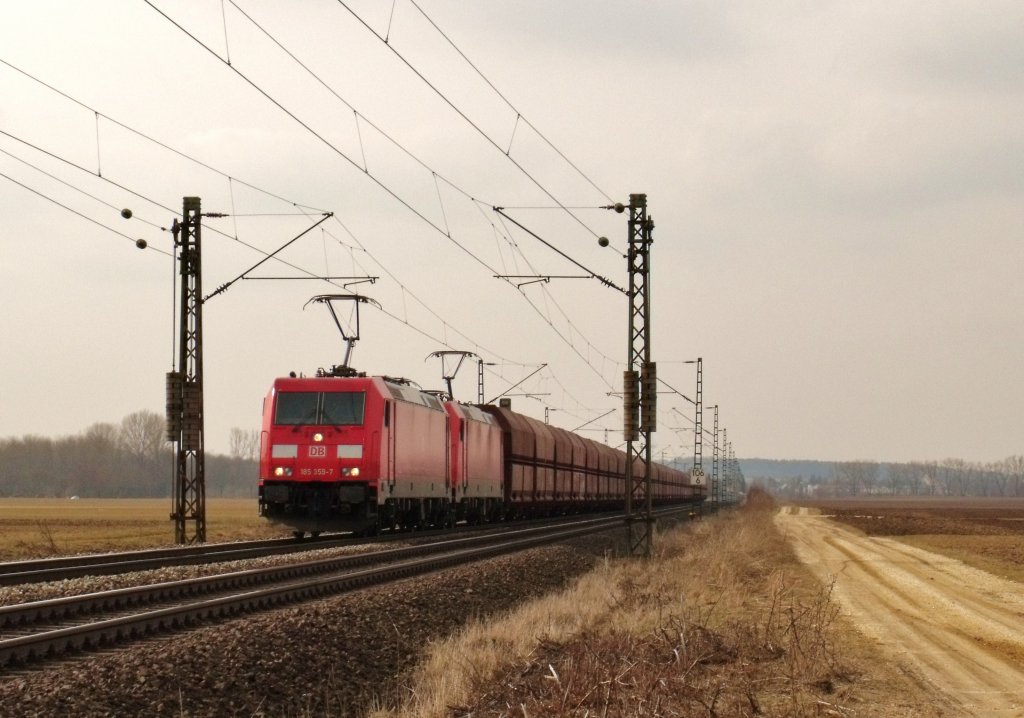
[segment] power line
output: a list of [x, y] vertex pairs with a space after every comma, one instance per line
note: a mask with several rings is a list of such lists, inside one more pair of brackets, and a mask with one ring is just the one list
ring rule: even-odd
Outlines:
[[[383, 129], [376, 123], [360, 112], [337, 91], [285, 46], [271, 33], [241, 8], [232, 0], [228, 0], [237, 11], [275, 45], [340, 102], [353, 112], [357, 120], [356, 127], [362, 151], [362, 137], [358, 122], [359, 118], [422, 168], [432, 173], [435, 178], [439, 178], [459, 193], [469, 199], [473, 199], [471, 194], [430, 166]], [[361, 168], [364, 172], [368, 172], [368, 168], [363, 150], [363, 163]]]
[[[483, 346], [453, 326], [433, 310], [405, 285], [363, 245], [361, 241], [335, 216], [335, 220], [358, 245], [358, 249], [362, 251], [380, 267], [404, 292], [409, 294], [420, 305], [436, 318], [472, 344], [475, 349], [492, 356], [502, 359], [505, 363], [512, 363], [507, 358], [496, 352]], [[453, 344], [444, 339], [437, 338], [409, 323], [408, 321], [381, 307], [377, 307], [378, 311], [395, 320], [413, 329], [422, 336], [437, 342], [446, 347], [453, 348]], [[557, 335], [561, 338], [575, 351], [575, 347], [553, 327], [549, 319], [549, 325], [551, 325]], [[583, 405], [569, 393], [552, 373], [552, 377], [562, 387], [564, 392], [570, 395], [577, 404]], [[528, 297], [524, 297], [528, 303], [539, 313], [539, 310]], [[337, 243], [342, 244], [340, 240], [329, 233], [326, 234], [332, 237]], [[600, 372], [597, 372], [599, 377], [607, 384]], [[359, 268], [368, 271], [361, 264]], [[526, 366], [521, 363], [514, 363], [519, 366]], [[353, 262], [359, 263], [352, 255]], [[576, 353], [587, 362], [577, 351]], [[349, 251], [353, 251], [350, 246]]]
[[[321, 135], [257, 84], [234, 65], [227, 65], [231, 70], [264, 97], [325, 145], [356, 168], [360, 170], [378, 186], [428, 225], [442, 235], [494, 275], [499, 273], [486, 262], [453, 237], [447, 230], [443, 229], [424, 215], [382, 181]], [[149, 0], [143, 1], [197, 44], [223, 63], [228, 64], [215, 51], [158, 8]], [[582, 359], [583, 357], [570, 341], [563, 337], [562, 338]], [[548, 324], [561, 336], [549, 319]], [[431, 170], [435, 177], [444, 177]], [[460, 189], [445, 179], [453, 188]], [[604, 382], [608, 382], [597, 372]], [[552, 196], [553, 201], [558, 201]]]
[[[504, 150], [448, 97], [424, 75], [389, 42], [376, 31], [343, 0], [336, 0], [343, 7], [392, 52], [419, 78], [489, 143], [502, 154], [539, 189], [553, 201], [561, 207], [581, 226], [597, 238], [597, 233], [566, 207], [556, 197], [516, 160], [508, 152]], [[464, 54], [442, 33], [443, 37], [465, 58]], [[424, 14], [430, 23], [436, 28], [436, 24]], [[516, 110], [517, 121], [522, 115]], [[507, 104], [512, 107], [502, 95], [498, 93]], [[493, 87], [488, 79], [484, 78], [487, 83]], [[571, 162], [569, 164], [579, 171]], [[559, 156], [565, 157], [559, 152]]]
[[[446, 41], [505, 103], [512, 110], [516, 113], [517, 123], [520, 119], [531, 128], [534, 132], [590, 185], [610, 202], [614, 200], [606, 193], [563, 153], [525, 117], [462, 51], [419, 5], [413, 0], [408, 0]], [[585, 207], [559, 207], [564, 210], [575, 209], [584, 209]]]
[[[404, 292], [410, 295], [445, 326], [451, 329], [472, 343], [474, 347], [509, 364], [524, 366], [528, 365], [512, 361], [498, 353], [484, 347], [460, 331], [432, 309], [405, 285], [365, 248], [362, 244], [340, 220], [336, 215], [328, 213], [328, 217], [333, 217], [346, 232], [359, 244], [359, 248], [386, 272]], [[44, 149], [12, 134], [0, 130], [6, 136], [34, 150], [120, 189], [128, 192], [156, 206], [171, 212], [175, 211], [157, 201], [116, 182], [107, 177], [103, 177], [54, 153]], [[271, 258], [307, 275], [312, 278], [332, 282], [327, 278], [276, 257], [276, 252], [270, 254], [212, 226], [208, 230], [235, 241], [265, 256], [255, 267]], [[0, 151], [62, 184], [116, 210], [119, 208], [52, 174], [15, 155], [1, 149]], [[128, 236], [80, 213], [6, 175], [0, 175], [46, 199], [80, 216], [85, 219], [134, 242], [134, 238]], [[446, 340], [435, 336], [393, 313], [381, 308], [383, 314], [406, 326], [426, 338], [446, 346], [451, 346]], [[162, 147], [187, 158], [208, 170], [231, 179], [226, 173], [176, 150], [137, 131], [131, 130], [136, 134]], [[298, 213], [266, 213], [234, 214], [231, 216], [309, 216], [308, 211]], [[51, 86], [45, 85], [70, 101], [75, 99]], [[154, 223], [142, 220], [136, 214], [136, 218], [164, 231], [167, 229]], [[165, 251], [149, 246], [148, 248], [168, 256], [173, 256]], [[228, 283], [210, 296], [217, 294], [238, 279]], [[307, 206], [291, 202], [292, 206], [301, 207]], [[240, 278], [245, 276], [251, 269], [241, 274]], [[251, 187], [255, 187], [244, 182], [239, 182]], [[273, 193], [263, 193], [277, 197]], [[333, 238], [341, 244], [340, 240]]]
[[[138, 136], [161, 147], [166, 150], [183, 157], [208, 170], [225, 177], [231, 182], [238, 181], [239, 183], [280, 201], [286, 202], [300, 208], [304, 207], [308, 208], [308, 206], [292, 202], [279, 195], [243, 181], [237, 180], [231, 176], [203, 162], [164, 143], [157, 140], [152, 137], [133, 128], [119, 121], [114, 119], [107, 115], [81, 102], [67, 94], [43, 82], [5, 61], [0, 60], [2, 62], [9, 67], [44, 86], [68, 100], [90, 111], [97, 119], [101, 117], [106, 120], [121, 127]], [[110, 180], [111, 179], [102, 177], [98, 170], [94, 172], [70, 162], [65, 159], [46, 151], [19, 138], [13, 136], [8, 133], [3, 133], [6, 135], [11, 137], [17, 141], [21, 142], [29, 146], [38, 151], [43, 152], [65, 163], [91, 175], [125, 191], [127, 191], [167, 211], [173, 212], [175, 211], [152, 199], [148, 198], [141, 194]], [[389, 273], [389, 274], [398, 284], [402, 289], [403, 293], [408, 293], [415, 298], [417, 302], [433, 314], [444, 326], [452, 329], [458, 332], [458, 330], [446, 321], [439, 315], [428, 307], [425, 303], [414, 294], [393, 275]], [[443, 344], [447, 345], [446, 340], [439, 340], [428, 333], [411, 324], [407, 319], [403, 320], [396, 316], [385, 311], [385, 313], [413, 329], [424, 336], [429, 338], [435, 341], [439, 341]], [[237, 238], [237, 236], [233, 237], [213, 227], [209, 228], [215, 232], [240, 243], [248, 248], [267, 256], [267, 253], [262, 250], [247, 243]], [[589, 362], [575, 347], [572, 343], [572, 339], [562, 336], [556, 327], [552, 323], [552, 327], [559, 336], [586, 362], [589, 364]], [[315, 273], [279, 259], [275, 258], [278, 261], [280, 261], [284, 264], [311, 276], [311, 277], [322, 278]], [[453, 183], [434, 172], [435, 177], [439, 177], [449, 185], [461, 193], [469, 197], [468, 193], [466, 193]], [[525, 297], [530, 305], [540, 314], [540, 309], [527, 297]], [[421, 216], [429, 224], [439, 231], [441, 231], [441, 229], [428, 220]], [[495, 356], [500, 356], [498, 353], [488, 351], [488, 353]], [[132, 238], [122, 234], [122, 235], [131, 240]], [[515, 243], [510, 243], [511, 246], [515, 247]], [[459, 333], [468, 339], [465, 334]], [[381, 263], [374, 258], [374, 259], [379, 264]], [[473, 342], [476, 346], [480, 346], [474, 342]], [[550, 319], [547, 323], [551, 324]], [[243, 79], [249, 80], [243, 76]], [[209, 51], [209, 47], [205, 49]], [[379, 180], [377, 184], [381, 184]], [[60, 204], [58, 201], [54, 203]], [[368, 256], [372, 256], [367, 252]], [[578, 332], [582, 337], [582, 333]], [[401, 198], [396, 198], [401, 201]], [[449, 235], [442, 231], [447, 236]], [[110, 230], [115, 232], [117, 230]], [[281, 108], [286, 112], [288, 111]], [[377, 182], [376, 178], [373, 179]], [[598, 372], [598, 373], [600, 377], [600, 372]], [[15, 180], [11, 180], [13, 181], [18, 182]], [[589, 343], [587, 344], [592, 347]], [[153, 226], [158, 226], [154, 224]]]
[[[333, 215], [327, 212], [322, 219], [294, 237], [277, 249], [240, 274], [234, 279], [226, 283], [221, 285], [213, 292], [202, 299], [204, 303], [209, 299], [224, 292], [233, 284], [243, 278], [250, 272], [254, 270], [270, 259], [275, 258], [276, 254], [289, 246], [312, 230]], [[321, 276], [321, 279], [327, 279]]]
[[[63, 157], [38, 146], [1, 129], [0, 133], [32, 149], [115, 187], [173, 214], [176, 210], [106, 177], [99, 176], [87, 168], [81, 166]], [[211, 226], [208, 230], [234, 241], [251, 250], [261, 254], [266, 255], [265, 251], [247, 242]], [[276, 261], [314, 278], [320, 278], [317, 274], [284, 260], [278, 258]], [[192, 158], [189, 158], [209, 170], [226, 177], [227, 175]], [[35, 169], [46, 174], [44, 171], [26, 162]], [[139, 219], [153, 226], [159, 226], [151, 222]], [[294, 206], [299, 207], [304, 206], [288, 202]], [[80, 192], [87, 194], [83, 190], [76, 188]], [[163, 227], [159, 227], [163, 231], [168, 231]], [[64, 182], [54, 177], [57, 181]]]
[[[288, 199], [252, 184], [233, 177], [227, 173], [212, 166], [157, 139], [105, 114], [78, 100], [69, 94], [49, 84], [4, 60], [0, 59], [1, 62], [17, 72], [73, 103], [82, 107], [97, 115], [162, 148], [188, 160], [201, 167], [216, 174], [266, 195], [300, 209], [299, 215], [309, 217], [309, 213], [301, 209], [314, 210], [315, 208]], [[120, 189], [173, 214], [176, 210], [112, 180], [108, 177], [103, 177], [92, 171], [67, 159], [1, 129], [0, 133], [34, 150]], [[450, 327], [472, 343], [470, 338], [456, 329], [448, 322], [417, 297], [404, 285], [360, 243], [360, 248], [378, 264], [403, 290], [413, 296], [421, 306], [425, 308], [446, 326]], [[257, 253], [267, 256], [267, 252], [240, 239], [236, 235], [232, 236], [211, 225], [208, 230], [234, 241]], [[384, 310], [385, 314], [393, 318], [429, 339], [444, 344], [444, 340], [436, 337], [416, 327], [407, 321]], [[312, 278], [323, 279], [320, 275], [285, 260], [275, 257], [275, 261], [302, 273]], [[336, 222], [358, 242], [337, 216], [333, 215]], [[487, 350], [490, 355], [511, 361], [495, 352]], [[29, 163], [25, 163], [41, 172], [45, 172]], [[73, 186], [54, 177], [58, 181]], [[483, 348], [474, 341], [478, 348]], [[81, 193], [85, 191], [77, 188]]]
[[27, 72], [5, 60], [0, 58], [1, 63], [22, 75], [94, 114], [146, 140], [217, 174], [231, 179], [249, 188], [285, 203], [323, 213], [324, 210], [299, 204], [259, 187], [237, 179], [221, 171], [134, 128], [96, 109]]
[[[48, 177], [49, 178], [114, 210], [120, 212], [122, 209], [113, 204], [102, 199], [52, 174], [20, 157], [0, 148], [0, 152]], [[153, 222], [140, 218], [136, 218], [140, 221], [164, 232], [164, 228]]]
[[[50, 202], [106, 230], [125, 238], [138, 246], [138, 240], [108, 226], [90, 217], [23, 183], [1, 172], [0, 176]], [[158, 249], [147, 244], [139, 248], [148, 249], [172, 257], [171, 253]]]
[[534, 232], [530, 230], [503, 211], [504, 207], [493, 207], [493, 210], [542, 243], [576, 266], [586, 272], [593, 278], [598, 280], [604, 285], [615, 289], [624, 294], [628, 294], [625, 290], [615, 284], [610, 280], [592, 271], [579, 262], [570, 257], [546, 240]]
[[[236, 178], [202, 161], [148, 135], [84, 103], [67, 93], [0, 58], [1, 63], [73, 103], [164, 149], [184, 158], [207, 170], [278, 200], [299, 208], [315, 210], [315, 208], [292, 201], [252, 184]], [[2, 134], [33, 149], [138, 197], [168, 212], [175, 213], [176, 210], [98, 174], [90, 170], [5, 131], [0, 130]], [[266, 256], [266, 252], [240, 239], [236, 236], [232, 236], [214, 227], [210, 227], [209, 230], [235, 241], [250, 249]], [[276, 261], [314, 278], [319, 278], [317, 274], [277, 257]], [[425, 336], [433, 340], [438, 341], [434, 336], [421, 332]], [[446, 324], [445, 320], [431, 310], [439, 320]], [[417, 299], [424, 307], [429, 309], [426, 304]], [[389, 274], [397, 283], [397, 278]], [[300, 213], [307, 217], [309, 213]], [[406, 322], [402, 322], [408, 326], [413, 326]]]
[[215, 51], [157, 7], [149, 0], [144, 0], [144, 2], [210, 54], [216, 58], [270, 102], [322, 143], [363, 173], [381, 189], [423, 221], [492, 273], [497, 273], [487, 263], [418, 210], [367, 169], [362, 167], [347, 154], [320, 134], [235, 66], [228, 63]]
[[[459, 186], [431, 167], [393, 137], [382, 129], [379, 126], [357, 110], [353, 105], [346, 100], [328, 83], [304, 63], [299, 58], [280, 42], [277, 38], [258, 22], [241, 8], [234, 0], [228, 0], [236, 10], [261, 32], [283, 52], [319, 83], [323, 87], [355, 114], [357, 118], [361, 118], [371, 127], [378, 132], [407, 156], [416, 162], [421, 167], [430, 172], [435, 182], [435, 187], [439, 178], [462, 195], [475, 203], [478, 202], [470, 193]], [[443, 230], [438, 226], [430, 223], [435, 229], [451, 239], [451, 234], [445, 215], [444, 206], [438, 187], [438, 197], [443, 217], [445, 217], [446, 228]], [[563, 252], [539, 237], [536, 237], [550, 248], [571, 262], [582, 267], [580, 264]], [[608, 280], [584, 268], [590, 274], [607, 285], [618, 288]], [[429, 17], [427, 18], [450, 44], [455, 45], [451, 42]], [[364, 153], [363, 171], [369, 175]], [[502, 99], [511, 107], [511, 105], [502, 95]], [[491, 85], [494, 90], [501, 96], [501, 93]], [[568, 316], [562, 311], [563, 316], [568, 320]], [[514, 219], [508, 218], [512, 221], [519, 225]], [[520, 225], [526, 232], [530, 231]], [[462, 52], [455, 48], [461, 56]], [[423, 9], [417, 8], [421, 13]], [[362, 142], [360, 133], [360, 144]], [[349, 162], [353, 162], [349, 157]], [[588, 340], [588, 345], [592, 345]], [[469, 60], [463, 55], [464, 59]], [[492, 84], [488, 81], [488, 85]]]
[[[85, 173], [102, 181], [132, 194], [156, 206], [173, 213], [175, 210], [172, 209], [127, 187], [111, 180], [107, 177], [100, 177], [88, 169], [74, 163], [54, 153], [48, 151], [38, 146], [28, 142], [10, 133], [0, 130], [0, 133], [35, 150], [67, 165]], [[114, 206], [104, 202], [69, 183], [54, 176], [20, 158], [5, 152], [7, 154], [50, 177], [61, 183], [66, 185], [75, 190], [94, 198], [98, 201], [116, 209]], [[313, 272], [275, 256], [274, 260], [280, 263], [304, 274], [311, 278], [324, 280], [331, 284], [338, 286], [335, 282], [330, 281], [323, 277]], [[263, 255], [267, 257], [268, 253], [263, 250], [248, 243], [238, 238], [237, 236], [233, 237], [215, 227], [209, 226], [207, 230], [221, 235], [229, 239], [232, 239], [245, 247]], [[434, 336], [393, 314], [382, 309], [383, 313], [393, 318], [412, 329], [426, 338], [430, 339], [435, 342], [444, 343], [444, 341]], [[452, 325], [445, 320], [439, 315], [428, 307], [427, 305], [417, 298], [417, 301], [435, 316], [440, 321], [450, 328]], [[189, 158], [207, 169], [223, 176], [228, 176], [218, 170], [191, 158]], [[411, 292], [400, 283], [394, 275], [389, 272], [389, 276], [396, 281], [403, 290]], [[489, 354], [501, 358], [506, 361], [511, 361], [495, 352], [488, 351]], [[144, 221], [154, 227], [158, 227], [157, 224], [140, 219], [140, 221]], [[379, 261], [374, 258], [374, 260], [380, 267], [385, 268]], [[292, 202], [293, 206], [304, 207], [303, 206]], [[165, 254], [169, 254], [151, 247], [150, 248]], [[365, 248], [362, 249], [372, 258], [373, 258]], [[162, 231], [166, 231], [167, 228], [159, 227]], [[157, 142], [161, 147], [167, 147], [161, 143]], [[302, 213], [302, 216], [309, 216], [308, 213]], [[462, 334], [466, 339], [470, 339], [472, 341], [468, 336]], [[336, 221], [340, 222], [336, 216], [333, 215]], [[54, 200], [51, 199], [54, 203], [59, 204]], [[478, 348], [482, 348], [481, 346], [477, 344]], [[53, 91], [55, 91], [59, 93], [58, 89]], [[138, 218], [137, 213], [135, 218]]]
[[[612, 359], [598, 349], [576, 326], [546, 288], [541, 287], [545, 297], [551, 301], [567, 323], [570, 329], [575, 331], [586, 343], [588, 349], [592, 349], [605, 361], [616, 363]], [[563, 339], [573, 350], [602, 380], [611, 389], [612, 384], [605, 379], [603, 373], [594, 366], [587, 357], [583, 356], [576, 348], [573, 342], [569, 339], [562, 337]], [[536, 273], [535, 269], [515, 242], [511, 241], [507, 228], [502, 225], [505, 230], [510, 245], [514, 252], [522, 256], [528, 267]], [[540, 312], [519, 287], [520, 292], [533, 307]], [[547, 322], [554, 328], [549, 317]], [[556, 333], [561, 337], [563, 335], [555, 329]], [[590, 270], [584, 268], [588, 273], [593, 274]], [[499, 215], [507, 216], [500, 212]]]

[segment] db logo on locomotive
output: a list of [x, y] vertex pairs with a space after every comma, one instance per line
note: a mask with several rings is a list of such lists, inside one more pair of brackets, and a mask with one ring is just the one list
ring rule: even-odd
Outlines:
[[326, 458], [326, 446], [321, 445], [317, 446], [308, 446], [308, 456], [311, 458]]

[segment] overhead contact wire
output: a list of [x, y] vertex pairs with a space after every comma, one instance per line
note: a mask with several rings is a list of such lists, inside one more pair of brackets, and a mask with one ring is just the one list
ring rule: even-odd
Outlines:
[[[229, 66], [232, 71], [298, 124], [354, 167], [360, 170], [359, 164], [350, 157], [319, 134], [234, 66]], [[372, 174], [364, 171], [367, 176], [379, 187], [436, 231], [447, 238], [492, 274], [498, 274], [495, 270], [465, 246], [447, 233]], [[222, 57], [148, 0], [143, 1], [209, 53], [224, 63]], [[562, 337], [578, 356], [586, 361], [582, 354], [569, 342]], [[550, 320], [545, 321], [561, 336]], [[441, 176], [451, 186], [459, 188]]]
[[[498, 96], [505, 102], [508, 107], [516, 113], [516, 126], [520, 119], [533, 130], [535, 134], [539, 137], [592, 187], [608, 201], [613, 202], [612, 198], [604, 191], [526, 118], [521, 113], [513, 104], [465, 54], [414, 0], [409, 0], [410, 2], [456, 52]], [[511, 136], [515, 137], [515, 127]], [[513, 144], [510, 139], [509, 148]], [[563, 207], [562, 209], [576, 209]]]
[[[461, 243], [446, 234], [441, 228], [371, 173], [362, 169], [357, 162], [317, 132], [233, 65], [227, 65], [230, 69], [260, 94], [322, 143], [354, 167], [359, 169], [381, 189], [407, 209], [452, 242], [467, 255], [493, 273], [495, 272], [489, 265]], [[227, 64], [214, 50], [205, 44], [148, 0], [143, 1], [223, 64]]]
[[[146, 134], [86, 104], [74, 97], [51, 85], [5, 60], [0, 57], [0, 63], [73, 103], [132, 133], [170, 152], [221, 176], [228, 177], [228, 174], [196, 158]], [[325, 209], [303, 205], [252, 184], [236, 179], [238, 183], [262, 194], [290, 205], [321, 212]], [[30, 146], [34, 146], [7, 133], [0, 130], [4, 134], [9, 136]], [[84, 170], [94, 176], [99, 176], [91, 171]]]
[[[143, 200], [172, 214], [176, 214], [177, 210], [167, 206], [132, 189], [107, 178], [98, 176], [90, 170], [67, 159], [5, 131], [0, 129], [1, 134], [56, 160], [87, 174]], [[265, 251], [212, 226], [208, 226], [206, 230], [233, 240], [245, 247], [258, 253], [266, 255]], [[276, 261], [314, 278], [322, 278], [316, 274], [277, 257]], [[44, 171], [26, 162], [30, 166], [45, 174]], [[227, 177], [227, 175], [211, 168], [210, 170]], [[289, 202], [288, 203], [300, 208], [304, 206]], [[146, 223], [156, 227], [157, 225], [147, 221]], [[160, 230], [167, 231], [162, 226]]]
[[[322, 210], [286, 198], [258, 186], [233, 177], [227, 173], [212, 166], [112, 117], [93, 108], [67, 93], [47, 83], [39, 78], [0, 58], [0, 63], [69, 101], [87, 110], [146, 140], [178, 156], [182, 157], [207, 170], [227, 178], [231, 187], [232, 203], [234, 203], [233, 185], [237, 183], [297, 208], [321, 212]], [[89, 175], [143, 200], [172, 214], [176, 214], [177, 210], [167, 206], [128, 187], [102, 176], [63, 157], [5, 131], [0, 129], [0, 133], [30, 148], [77, 170]], [[337, 216], [333, 215], [336, 222], [359, 244], [359, 248], [365, 253], [394, 281], [420, 305], [439, 321], [453, 329], [476, 348], [509, 364], [517, 364], [510, 359], [481, 345], [451, 325], [404, 285], [401, 281], [372, 255], [340, 220]], [[245, 247], [266, 257], [267, 252], [238, 238], [236, 221], [234, 237], [212, 226], [208, 226], [207, 230], [233, 240]], [[392, 313], [382, 310], [384, 314], [415, 331], [422, 336], [435, 342], [444, 343], [442, 340]], [[339, 287], [335, 282], [325, 279], [316, 273], [301, 267], [278, 257], [273, 257], [276, 261], [311, 278], [322, 280]], [[70, 187], [75, 186], [60, 179], [21, 159], [11, 155], [20, 161]], [[162, 226], [141, 219], [139, 220], [166, 231]], [[148, 247], [173, 258], [173, 254], [164, 252], [152, 246]], [[464, 194], [465, 192], [446, 179], [441, 177], [450, 185]], [[370, 126], [388, 136], [370, 122]], [[299, 212], [308, 217], [309, 212]], [[110, 229], [102, 224], [90, 219], [93, 222]], [[359, 117], [358, 113], [353, 107], [353, 112]], [[89, 196], [84, 190], [77, 190]], [[60, 203], [45, 197], [56, 204]]]
[[[71, 102], [162, 148], [186, 159], [210, 171], [227, 178], [230, 183], [237, 183], [300, 209], [321, 210], [288, 199], [252, 184], [236, 178], [204, 162], [111, 117], [82, 102], [76, 98], [0, 58], [0, 62], [13, 70]], [[16, 141], [76, 169], [99, 179], [173, 214], [176, 210], [125, 186], [101, 176], [86, 168], [0, 129], [0, 133]], [[212, 226], [207, 227], [208, 230], [233, 240], [255, 252], [267, 256], [267, 252], [237, 237], [237, 223], [234, 237]], [[301, 273], [312, 278], [323, 279], [320, 275], [275, 256], [276, 261]], [[391, 317], [413, 329], [425, 337], [435, 341], [440, 341], [435, 337], [396, 316]], [[440, 321], [446, 321], [413, 294], [419, 304], [429, 311]], [[459, 334], [475, 345], [480, 346], [460, 331]], [[404, 286], [389, 272], [389, 276], [401, 286]], [[488, 352], [492, 355], [508, 360], [497, 353]], [[338, 286], [335, 282], [324, 279], [330, 284]], [[374, 259], [383, 270], [384, 266]], [[363, 251], [369, 253], [364, 246]], [[335, 216], [336, 221], [341, 221]]]
[[[431, 172], [438, 195], [442, 216], [445, 221], [446, 229], [443, 230], [416, 210], [388, 188], [368, 171], [368, 166], [365, 157], [365, 150], [363, 150], [363, 171], [380, 186], [437, 231], [445, 236], [479, 262], [490, 269], [486, 263], [454, 239], [451, 235], [450, 229], [447, 228], [447, 219], [438, 183], [439, 180], [443, 181], [457, 191], [474, 202], [479, 202], [472, 195], [442, 175], [437, 172], [402, 145], [396, 140], [374, 123], [363, 116], [348, 102], [326, 82], [321, 78], [306, 65], [293, 53], [289, 50], [258, 22], [242, 9], [238, 5], [234, 0], [229, 0], [239, 13], [251, 23], [283, 52], [348, 108], [352, 110], [356, 118], [358, 132], [358, 119], [361, 117], [373, 128], [426, 170]], [[245, 80], [294, 119], [305, 128], [334, 150], [340, 154], [354, 166], [359, 167], [357, 163], [321, 137], [307, 126], [291, 113], [287, 110], [235, 68], [231, 67]], [[164, 14], [165, 17], [191, 37], [199, 44], [224, 62], [218, 55], [209, 48], [204, 45], [193, 36]], [[571, 339], [567, 339], [560, 334], [549, 317], [546, 321], [553, 329], [569, 346], [573, 346]], [[568, 255], [549, 244], [545, 242], [550, 247], [564, 257], [575, 263]], [[599, 278], [599, 280], [609, 284], [608, 280], [604, 279], [584, 268], [588, 273]], [[559, 311], [571, 325], [571, 321], [559, 306]], [[577, 351], [578, 356], [589, 364], [589, 362], [582, 354]], [[359, 136], [360, 142], [360, 147], [363, 148], [361, 132]], [[418, 298], [416, 299], [422, 306], [427, 307]], [[592, 346], [588, 339], [587, 341], [588, 346]], [[557, 201], [552, 195], [552, 200]], [[546, 292], [545, 297], [550, 295]], [[491, 269], [492, 274], [496, 272]]]
[[256, 20], [244, 10], [233, 0], [228, 0], [238, 12], [256, 28], [269, 40], [319, 84], [347, 108], [353, 112], [356, 119], [356, 129], [363, 158], [363, 171], [368, 173], [368, 168], [359, 121], [361, 119], [369, 126], [422, 168], [439, 178], [468, 199], [474, 199], [470, 193], [437, 171], [383, 129], [376, 123], [361, 113], [336, 90], [308, 66]]
[[[70, 207], [29, 186], [1, 172], [0, 176], [50, 202], [98, 226], [122, 237], [130, 241], [135, 245], [136, 239], [130, 236], [112, 228]], [[165, 255], [174, 256], [167, 252], [150, 246], [146, 248]]]
[[[388, 49], [393, 53], [418, 77], [446, 103], [457, 114], [461, 117], [472, 127], [489, 143], [502, 154], [539, 189], [560, 207], [581, 226], [596, 237], [597, 233], [572, 212], [567, 209], [555, 196], [516, 160], [511, 155], [506, 153], [498, 143], [485, 132], [409, 61], [388, 42], [361, 17], [356, 13], [342, 0], [336, 1], [361, 23], [367, 30], [385, 44]], [[436, 24], [424, 13], [424, 17], [436, 28]], [[449, 39], [450, 44], [465, 58], [465, 57]], [[502, 96], [503, 101], [509, 102]], [[484, 78], [486, 82], [490, 85], [489, 81]], [[443, 37], [448, 38], [441, 33]]]

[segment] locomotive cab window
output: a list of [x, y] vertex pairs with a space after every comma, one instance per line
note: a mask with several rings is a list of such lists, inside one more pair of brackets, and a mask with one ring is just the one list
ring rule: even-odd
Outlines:
[[365, 392], [355, 392], [341, 393], [335, 392], [323, 394], [321, 423], [333, 425], [363, 425], [365, 396]]
[[319, 393], [313, 392], [287, 392], [278, 394], [275, 416], [275, 425], [292, 425], [313, 424], [317, 423], [319, 402]]
[[365, 392], [283, 392], [278, 394], [275, 416], [275, 425], [362, 425], [364, 417]]

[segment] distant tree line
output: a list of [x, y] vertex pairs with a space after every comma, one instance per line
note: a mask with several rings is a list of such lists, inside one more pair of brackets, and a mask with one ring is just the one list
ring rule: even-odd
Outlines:
[[764, 486], [777, 496], [789, 498], [827, 498], [875, 495], [1024, 497], [1024, 456], [1019, 455], [988, 463], [975, 463], [956, 458], [928, 462], [884, 463], [869, 461], [836, 462], [830, 465], [830, 470], [811, 476], [800, 474], [788, 476], [750, 476], [753, 482]]
[[[0, 496], [117, 498], [167, 497], [171, 495], [174, 458], [172, 445], [166, 441], [164, 417], [154, 412], [140, 410], [125, 417], [120, 424], [95, 423], [79, 435], [54, 439], [35, 436], [0, 440]], [[232, 429], [230, 437], [230, 456], [205, 454], [206, 492], [208, 497], [255, 497], [258, 471], [259, 432]]]

